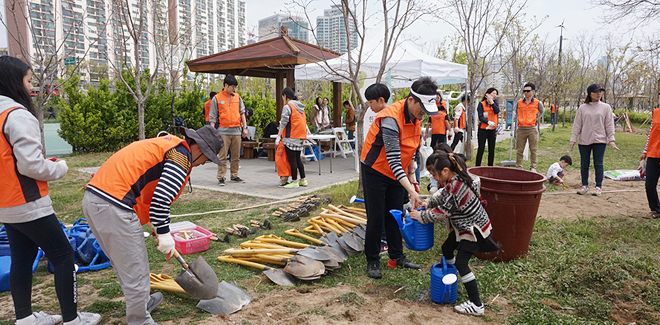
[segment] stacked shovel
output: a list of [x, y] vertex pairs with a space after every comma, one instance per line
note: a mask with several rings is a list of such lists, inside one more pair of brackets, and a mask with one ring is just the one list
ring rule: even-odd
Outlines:
[[[261, 269], [266, 276], [274, 283], [284, 286], [296, 286], [296, 280], [310, 281], [316, 280], [330, 271], [340, 268], [342, 264], [349, 256], [361, 253], [364, 249], [364, 244], [366, 217], [360, 216], [363, 212], [344, 207], [336, 207], [331, 205], [329, 210], [323, 209], [321, 216], [309, 219], [310, 226], [304, 229], [308, 232], [322, 235], [318, 239], [304, 234], [294, 228], [284, 231], [288, 235], [304, 239], [316, 245], [311, 245], [284, 239], [275, 235], [264, 235], [240, 244], [241, 248], [224, 250], [225, 256], [219, 256], [217, 260]], [[272, 267], [264, 264], [283, 266], [282, 268]]]

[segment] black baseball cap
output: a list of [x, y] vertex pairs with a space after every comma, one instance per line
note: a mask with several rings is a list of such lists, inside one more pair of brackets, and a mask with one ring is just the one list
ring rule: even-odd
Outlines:
[[600, 84], [595, 83], [588, 86], [587, 90], [587, 94], [594, 92], [600, 91], [603, 90], [603, 91], [606, 90], [599, 85]]

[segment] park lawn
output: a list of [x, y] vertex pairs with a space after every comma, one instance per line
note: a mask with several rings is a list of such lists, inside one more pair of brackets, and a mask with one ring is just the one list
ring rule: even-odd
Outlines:
[[[483, 320], [511, 324], [591, 324], [624, 323], [651, 324], [660, 323], [660, 255], [656, 249], [660, 238], [660, 220], [643, 220], [627, 218], [596, 217], [571, 221], [537, 220], [528, 257], [508, 263], [497, 263], [472, 259], [471, 265], [479, 283], [482, 300], [487, 303], [487, 315]], [[363, 255], [352, 256], [337, 270], [317, 281], [299, 284], [300, 290], [312, 290], [341, 284], [354, 286], [359, 293], [386, 294], [405, 286], [396, 297], [429, 305], [430, 266], [440, 260], [441, 250], [438, 245], [425, 252], [406, 251], [408, 258], [422, 265], [422, 272], [402, 269], [392, 270], [385, 267], [385, 256], [382, 261], [383, 280], [372, 280], [365, 276], [366, 262]], [[101, 313], [107, 323], [124, 323], [124, 307], [118, 282], [111, 269], [79, 274], [79, 309]], [[69, 224], [81, 217], [82, 186], [89, 180], [89, 175], [75, 169], [100, 165], [110, 154], [73, 155], [67, 158], [71, 171], [62, 179], [49, 184], [56, 212], [62, 222]], [[238, 246], [240, 240], [234, 237], [231, 244], [211, 242], [209, 251], [185, 256], [190, 261], [200, 254], [216, 269], [219, 279], [235, 283], [249, 290], [265, 293], [279, 288], [260, 275], [261, 271], [216, 261], [225, 249]], [[192, 194], [187, 192], [172, 206], [172, 214], [206, 211], [253, 205], [267, 200], [195, 189]], [[194, 323], [210, 315], [195, 307], [197, 301], [182, 294], [163, 292], [165, 300], [152, 314], [156, 322]], [[223, 229], [236, 223], [249, 224], [249, 219], [264, 220], [279, 206], [273, 206], [228, 213], [215, 214], [185, 218], [217, 233], [223, 233]], [[618, 153], [608, 147], [605, 157], [606, 169], [635, 168], [647, 136], [617, 133]], [[555, 133], [548, 129], [542, 131], [539, 153], [539, 172], [543, 172], [561, 156], [568, 153], [569, 126], [565, 128], [557, 127]], [[35, 275], [35, 310], [60, 313], [52, 284], [53, 279], [42, 262]], [[175, 275], [180, 268], [176, 261], [166, 261], [163, 255], [155, 249], [156, 243], [149, 237], [146, 241], [152, 272]], [[321, 192], [331, 194], [334, 204], [347, 204], [351, 196], [358, 193], [357, 182], [349, 182]], [[287, 224], [271, 216], [275, 228], [268, 232], [296, 241], [301, 240], [284, 234], [284, 230], [295, 227], [300, 230], [306, 226], [305, 220]], [[509, 159], [509, 147], [507, 141], [497, 144], [495, 162]], [[448, 231], [441, 225], [437, 225], [435, 235], [437, 244], [444, 241]], [[576, 148], [572, 154], [574, 162], [572, 169], [579, 169], [579, 155]], [[467, 299], [464, 288], [459, 284], [459, 302]], [[9, 314], [0, 324], [13, 324], [13, 313]], [[0, 300], [11, 301], [7, 292], [0, 294]], [[267, 233], [261, 232], [247, 239]], [[509, 301], [504, 307], [500, 301]]]

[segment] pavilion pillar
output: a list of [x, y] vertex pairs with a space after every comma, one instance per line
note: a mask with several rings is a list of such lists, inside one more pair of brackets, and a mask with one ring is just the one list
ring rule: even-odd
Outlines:
[[341, 119], [343, 106], [342, 105], [342, 96], [341, 83], [337, 82], [333, 82], [333, 127], [341, 127], [342, 123]]
[[280, 123], [279, 122], [281, 118], [282, 108], [284, 103], [283, 102], [281, 94], [282, 94], [283, 86], [283, 72], [281, 71], [277, 71], [276, 74], [276, 88], [275, 92], [276, 106], [276, 122]]
[[289, 87], [297, 91], [296, 87], [295, 86], [295, 70], [293, 69], [287, 69], [286, 72], [286, 83], [287, 87]]

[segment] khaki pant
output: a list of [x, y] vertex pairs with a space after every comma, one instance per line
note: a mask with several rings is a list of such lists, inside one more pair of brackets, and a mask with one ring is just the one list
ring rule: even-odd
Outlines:
[[143, 233], [143, 229], [135, 212], [123, 210], [115, 206], [96, 195], [85, 191], [82, 204], [84, 214], [96, 238], [104, 252], [109, 258], [124, 295], [126, 306], [126, 322], [130, 325], [142, 325], [155, 324], [147, 308], [150, 297], [150, 287], [149, 264]]
[[220, 151], [218, 156], [223, 164], [218, 166], [217, 179], [220, 180], [225, 179], [227, 169], [226, 164], [226, 158], [229, 149], [231, 152], [231, 156], [230, 171], [231, 179], [238, 177], [239, 164], [241, 148], [241, 135], [226, 135], [222, 134], [221, 136], [224, 143], [224, 145]]
[[537, 169], [537, 155], [539, 135], [537, 128], [531, 129], [517, 129], [517, 140], [516, 148], [517, 152], [516, 159], [516, 168], [522, 168], [523, 154], [527, 141], [529, 141], [530, 159], [531, 163], [529, 167]]

